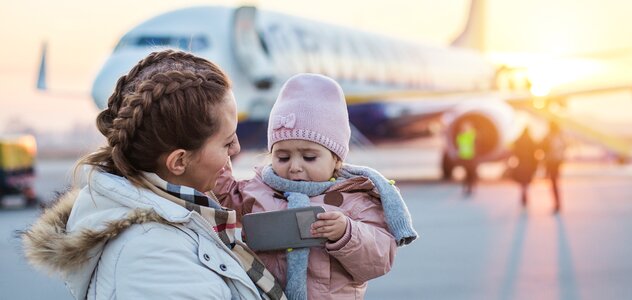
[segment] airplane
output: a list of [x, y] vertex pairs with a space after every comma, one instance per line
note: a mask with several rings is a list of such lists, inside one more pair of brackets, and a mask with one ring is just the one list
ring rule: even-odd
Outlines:
[[458, 164], [455, 137], [464, 121], [473, 124], [478, 133], [477, 153], [479, 161], [494, 161], [506, 157], [512, 143], [526, 125], [516, 114], [516, 107], [529, 108], [534, 97], [530, 92], [528, 79], [515, 80], [510, 69], [496, 66], [490, 62], [476, 49], [481, 42], [483, 1], [472, 0], [465, 29], [450, 46], [440, 47], [405, 41], [385, 36], [245, 6], [238, 7], [204, 6], [174, 10], [149, 19], [124, 34], [94, 80], [91, 94], [99, 110], [104, 108], [118, 78], [149, 53], [164, 48], [172, 48], [188, 51], [217, 63], [232, 79], [239, 112], [238, 136], [243, 149], [265, 148], [268, 115], [280, 88], [286, 79], [297, 73], [304, 72], [324, 74], [338, 81], [345, 92], [352, 129], [352, 142], [358, 145], [425, 137], [436, 133], [432, 124], [442, 123], [445, 143], [441, 164], [443, 179], [451, 178], [452, 171]]

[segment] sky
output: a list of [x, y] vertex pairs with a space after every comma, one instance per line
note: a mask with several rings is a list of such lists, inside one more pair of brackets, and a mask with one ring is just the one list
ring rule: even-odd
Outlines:
[[[132, 27], [150, 17], [173, 9], [195, 5], [232, 5], [253, 4], [262, 9], [278, 11], [330, 23], [372, 31], [405, 39], [437, 45], [447, 45], [460, 31], [466, 20], [470, 0], [391, 0], [387, 1], [329, 0], [312, 1], [268, 0], [253, 1], [133, 0], [88, 1], [70, 0], [45, 1], [41, 0], [24, 0], [18, 1], [0, 0], [0, 77], [0, 131], [17, 119], [34, 127], [52, 130], [62, 130], [93, 121], [97, 111], [88, 95], [95, 74], [121, 36]], [[530, 67], [534, 75], [548, 80], [554, 88], [575, 85], [608, 85], [625, 83], [632, 74], [632, 28], [632, 2], [623, 0], [487, 0], [485, 52], [489, 59], [496, 62]], [[52, 92], [45, 95], [34, 90], [41, 45], [45, 40], [48, 44], [48, 84]]]

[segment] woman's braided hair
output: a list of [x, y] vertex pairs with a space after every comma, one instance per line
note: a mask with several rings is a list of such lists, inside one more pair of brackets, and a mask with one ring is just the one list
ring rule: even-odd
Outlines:
[[223, 113], [215, 110], [216, 105], [223, 102], [230, 89], [230, 81], [220, 68], [208, 60], [183, 52], [171, 50], [150, 53], [127, 73], [118, 80], [114, 92], [108, 100], [108, 107], [99, 114], [96, 121], [98, 129], [107, 138], [107, 145], [81, 159], [78, 164], [93, 165], [107, 172], [126, 177], [134, 183], [140, 185], [140, 171], [155, 172], [158, 166], [158, 157], [177, 149], [193, 151], [200, 149], [204, 142], [218, 130], [217, 115]]

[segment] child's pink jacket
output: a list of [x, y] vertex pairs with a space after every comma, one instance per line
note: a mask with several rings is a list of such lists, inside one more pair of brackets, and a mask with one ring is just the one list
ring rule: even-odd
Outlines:
[[[325, 247], [312, 247], [309, 256], [307, 280], [307, 290], [309, 299], [363, 299], [367, 285], [367, 281], [385, 274], [390, 270], [396, 253], [396, 244], [394, 238], [388, 231], [378, 193], [372, 181], [365, 177], [357, 176], [346, 180], [331, 187], [324, 194], [310, 198], [311, 204], [325, 207], [326, 211], [340, 211], [349, 217], [347, 230], [341, 239], [334, 243], [327, 242]], [[282, 191], [275, 191], [263, 182], [260, 169], [256, 169], [256, 176], [251, 180], [235, 181], [229, 169], [220, 176], [213, 191], [222, 205], [237, 210], [239, 221], [242, 215], [253, 212], [274, 211], [287, 209], [287, 204]], [[281, 251], [262, 251], [257, 253], [266, 266], [284, 287], [286, 282], [286, 250]]]

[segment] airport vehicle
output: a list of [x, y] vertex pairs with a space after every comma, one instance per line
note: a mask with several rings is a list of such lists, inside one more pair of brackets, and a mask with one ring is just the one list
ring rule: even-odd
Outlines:
[[11, 136], [0, 136], [0, 203], [5, 196], [14, 195], [22, 195], [25, 201], [26, 205], [30, 206], [38, 203], [33, 187], [35, 173], [34, 169], [36, 153], [36, 143], [35, 138], [31, 135], [13, 135]]
[[[474, 50], [481, 41], [483, 1], [472, 0], [466, 28], [450, 47], [435, 47], [327, 24], [274, 12], [260, 10], [252, 6], [232, 7], [204, 6], [175, 10], [152, 18], [131, 29], [122, 37], [96, 77], [92, 89], [92, 97], [99, 108], [104, 108], [118, 78], [125, 73], [138, 61], [149, 53], [162, 48], [175, 48], [191, 52], [217, 63], [228, 73], [233, 83], [239, 114], [238, 134], [243, 149], [265, 147], [267, 122], [269, 112], [281, 86], [286, 79], [299, 72], [311, 72], [324, 74], [333, 78], [340, 83], [346, 95], [353, 132], [352, 142], [358, 144], [375, 144], [440, 134], [445, 136], [445, 148], [442, 163], [444, 178], [450, 177], [453, 167], [457, 165], [455, 136], [461, 123], [472, 123], [479, 134], [477, 145], [477, 158], [480, 162], [497, 160], [505, 157], [510, 146], [526, 124], [525, 119], [517, 116], [517, 107], [533, 111], [531, 104], [534, 97], [529, 91], [530, 83], [524, 77], [514, 76], [511, 69], [495, 66]], [[550, 97], [561, 102], [564, 97]]]

